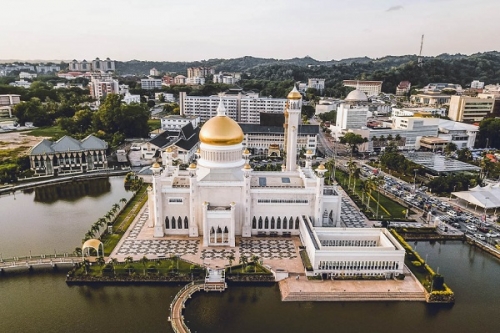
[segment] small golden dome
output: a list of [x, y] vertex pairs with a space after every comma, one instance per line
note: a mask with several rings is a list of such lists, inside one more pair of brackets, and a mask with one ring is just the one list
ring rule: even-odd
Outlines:
[[244, 139], [244, 135], [242, 130], [240, 126], [232, 119], [224, 115], [219, 115], [212, 118], [205, 123], [201, 129], [199, 135], [199, 140], [203, 143], [219, 146], [225, 146], [237, 144], [241, 143]]
[[155, 162], [152, 166], [152, 168], [160, 168], [161, 167], [159, 163], [157, 162]]
[[308, 150], [307, 149], [306, 154], [313, 154], [312, 150]]
[[302, 99], [302, 95], [300, 93], [296, 88], [295, 85], [293, 89], [289, 94], [288, 93], [287, 99], [298, 100]]
[[200, 154], [201, 151], [199, 147], [196, 152], [198, 154]]
[[191, 163], [189, 166], [190, 169], [195, 169], [196, 168], [196, 164], [195, 163]]
[[166, 148], [165, 152], [170, 153], [172, 152], [172, 148], [171, 147], [167, 147], [169, 148]]
[[250, 170], [251, 168], [251, 167], [247, 162], [244, 166], [245, 171], [246, 170]]
[[249, 150], [247, 149], [245, 149], [243, 153], [246, 154], [250, 154]]
[[318, 167], [318, 170], [325, 170], [325, 168], [324, 164], [320, 164]]

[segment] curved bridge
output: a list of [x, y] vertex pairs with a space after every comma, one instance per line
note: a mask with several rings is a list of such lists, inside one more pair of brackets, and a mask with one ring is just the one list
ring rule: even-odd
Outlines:
[[196, 292], [201, 290], [210, 291], [216, 291], [223, 292], [227, 287], [225, 280], [224, 269], [213, 270], [209, 269], [208, 270], [205, 280], [194, 281], [183, 287], [174, 298], [170, 306], [170, 315], [168, 319], [171, 323], [174, 332], [179, 333], [187, 333], [191, 332], [185, 323], [182, 311], [185, 307], [185, 302]]

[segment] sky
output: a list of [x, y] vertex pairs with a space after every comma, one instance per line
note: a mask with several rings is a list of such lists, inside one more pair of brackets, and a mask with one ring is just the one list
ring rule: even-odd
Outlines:
[[458, 53], [469, 54], [500, 49], [500, 39], [497, 35], [500, 28], [500, 1], [492, 0], [302, 0], [112, 0], [2, 0], [0, 20], [0, 59], [78, 60], [110, 57], [114, 60], [188, 61], [249, 56], [284, 59], [309, 56], [318, 60], [335, 60], [365, 56], [377, 58], [389, 55], [419, 54], [421, 37], [425, 34], [422, 55], [433, 56], [443, 53]]

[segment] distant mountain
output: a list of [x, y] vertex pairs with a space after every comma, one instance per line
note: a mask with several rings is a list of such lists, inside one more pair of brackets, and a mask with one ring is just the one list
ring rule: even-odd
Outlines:
[[[214, 67], [216, 71], [247, 72], [257, 71], [263, 67], [276, 66], [297, 66], [301, 67], [320, 66], [325, 66], [330, 67], [356, 64], [361, 65], [368, 65], [377, 69], [387, 69], [400, 66], [417, 60], [417, 55], [389, 56], [378, 58], [360, 57], [338, 60], [320, 61], [308, 56], [301, 58], [284, 59], [262, 58], [247, 56], [238, 58], [226, 59], [220, 59], [218, 58], [200, 61], [186, 62], [170, 62], [146, 61], [134, 60], [123, 62], [117, 60], [117, 72], [121, 74], [148, 75], [151, 68], [155, 68], [162, 72], [170, 72], [186, 75], [188, 67], [194, 67], [201, 66]], [[450, 55], [445, 53], [434, 57], [422, 57], [426, 62], [434, 60], [449, 61], [455, 61], [465, 59], [473, 59], [479, 56], [486, 56], [499, 57], [500, 53], [496, 51], [472, 54], [468, 56], [461, 54]]]

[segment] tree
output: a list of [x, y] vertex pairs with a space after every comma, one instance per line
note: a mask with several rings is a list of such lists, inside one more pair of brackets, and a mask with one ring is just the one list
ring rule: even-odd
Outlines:
[[252, 253], [251, 260], [253, 262], [254, 268], [254, 273], [256, 273], [256, 270], [259, 258], [257, 255], [253, 254]]
[[115, 203], [114, 205], [113, 203], [112, 209], [114, 214], [120, 210], [120, 205]]
[[445, 146], [444, 150], [447, 156], [451, 155], [453, 152], [457, 150], [457, 145], [455, 143], [451, 142], [450, 142]]
[[239, 263], [244, 267], [242, 268], [245, 268], [248, 262], [248, 257], [247, 259], [246, 255], [242, 254], [239, 259]]
[[74, 256], [81, 256], [82, 254], [82, 249], [80, 247], [76, 247], [73, 253], [76, 255]]
[[103, 256], [98, 256], [100, 257], [96, 258], [96, 262], [101, 268], [101, 273], [104, 265], [105, 265], [105, 261]]
[[230, 253], [226, 258], [227, 258], [229, 262], [230, 274], [232, 271], [232, 264], [235, 259], [235, 257], [233, 253]]
[[131, 256], [127, 256], [125, 259], [125, 263], [126, 267], [128, 270], [129, 275], [131, 274], [131, 270], [133, 269], [132, 265], [133, 261], [133, 258]]
[[149, 261], [149, 259], [144, 255], [140, 260], [140, 261], [143, 265], [143, 274], [146, 275], [146, 266]]
[[359, 145], [363, 143], [368, 142], [367, 138], [362, 137], [361, 135], [350, 132], [341, 137], [339, 141], [343, 144], [347, 144], [350, 148], [351, 152], [351, 157], [356, 151], [357, 153], [358, 145]]
[[125, 206], [126, 202], [127, 204], [127, 199], [126, 198], [122, 198], [118, 201]]
[[112, 265], [113, 271], [113, 275], [116, 276], [116, 265], [118, 264], [118, 260], [115, 258], [110, 258], [110, 264]]
[[82, 266], [83, 265], [85, 270], [85, 274], [88, 275], [88, 270], [90, 266], [90, 264], [89, 260], [85, 258], [82, 262]]

